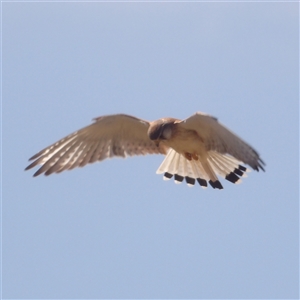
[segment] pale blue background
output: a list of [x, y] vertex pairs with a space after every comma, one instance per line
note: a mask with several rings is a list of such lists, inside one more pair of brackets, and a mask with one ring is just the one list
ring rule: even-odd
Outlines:
[[[3, 77], [3, 213], [3, 298], [289, 298], [298, 298], [299, 260], [298, 229], [299, 151], [298, 96], [299, 7], [297, 3], [2, 3]], [[267, 163], [266, 172], [251, 172], [240, 186], [223, 181], [224, 190], [193, 188], [164, 181], [155, 172], [162, 160], [162, 155], [110, 160], [50, 177], [31, 178], [34, 171], [23, 172], [29, 157], [60, 138], [88, 124], [93, 117], [123, 112], [151, 121], [166, 116], [185, 118], [199, 110], [212, 114], [256, 148]]]

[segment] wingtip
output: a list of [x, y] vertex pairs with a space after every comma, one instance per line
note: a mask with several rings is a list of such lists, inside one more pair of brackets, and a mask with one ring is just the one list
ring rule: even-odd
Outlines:
[[23, 170], [26, 171], [34, 167], [36, 165], [33, 163], [30, 164]]
[[44, 172], [43, 168], [42, 167], [38, 169], [33, 175], [33, 177], [37, 177], [38, 176]]
[[264, 165], [265, 167], [266, 165], [266, 164], [260, 157], [257, 162], [257, 166], [255, 167], [257, 167], [257, 171], [259, 171], [259, 169], [263, 171], [264, 173], [265, 171]]

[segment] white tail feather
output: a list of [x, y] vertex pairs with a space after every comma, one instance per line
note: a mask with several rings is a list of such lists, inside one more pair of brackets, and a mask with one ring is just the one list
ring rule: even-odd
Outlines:
[[177, 152], [171, 149], [170, 149], [166, 155], [165, 159], [163, 161], [159, 167], [156, 172], [156, 174], [161, 174], [166, 172], [175, 166], [172, 166], [173, 157], [175, 156]]
[[175, 174], [175, 183], [180, 184], [185, 177], [188, 185], [189, 186], [193, 186], [195, 181], [191, 180], [194, 179], [196, 180], [201, 179], [199, 182], [202, 188], [206, 188], [204, 181], [209, 181], [214, 188], [222, 188], [222, 185], [218, 182], [217, 174], [236, 184], [240, 183], [241, 181], [239, 177], [244, 177], [248, 176], [244, 173], [249, 170], [240, 165], [242, 162], [230, 156], [212, 151], [208, 151], [208, 158], [198, 157], [198, 160], [189, 160], [185, 157], [174, 150], [170, 149], [162, 163], [159, 167], [156, 173], [158, 174], [165, 173], [164, 180], [169, 180]]
[[[167, 154], [164, 160], [161, 164], [156, 172], [158, 174], [164, 173], [166, 172], [172, 174], [177, 174], [184, 177], [189, 176], [187, 177], [196, 178], [201, 178], [206, 180], [210, 180], [211, 179], [207, 174], [200, 160], [190, 160], [192, 161], [187, 160], [184, 156], [178, 153], [174, 150], [170, 149]], [[167, 181], [170, 178], [166, 178]]]

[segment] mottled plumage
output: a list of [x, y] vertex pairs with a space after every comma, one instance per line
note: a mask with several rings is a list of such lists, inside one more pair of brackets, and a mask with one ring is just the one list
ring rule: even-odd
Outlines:
[[215, 118], [199, 112], [182, 121], [174, 118], [164, 118], [151, 122], [146, 121], [130, 116], [122, 114], [106, 116], [96, 118], [94, 123], [71, 134], [39, 152], [31, 158], [32, 162], [25, 170], [41, 165], [34, 175], [57, 173], [116, 156], [123, 157], [135, 155], [156, 154], [164, 154], [167, 155], [159, 168], [156, 173], [164, 173], [164, 179], [174, 178], [176, 183], [180, 183], [185, 179], [188, 185], [193, 186], [197, 181], [203, 188], [207, 187], [207, 181], [213, 188], [222, 189], [222, 185], [218, 179], [217, 174], [234, 183], [239, 183], [247, 170], [242, 164], [249, 164], [255, 171], [263, 170], [264, 163], [254, 149], [218, 122]]

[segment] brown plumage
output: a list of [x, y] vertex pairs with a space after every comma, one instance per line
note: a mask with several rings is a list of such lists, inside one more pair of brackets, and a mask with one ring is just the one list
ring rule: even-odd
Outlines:
[[105, 116], [94, 119], [94, 123], [71, 134], [39, 152], [31, 158], [32, 162], [25, 170], [41, 165], [34, 175], [57, 173], [116, 156], [123, 157], [135, 155], [156, 154], [165, 154], [166, 157], [156, 173], [164, 173], [164, 178], [169, 179], [174, 176], [176, 182], [182, 182], [184, 178], [189, 186], [194, 185], [196, 181], [203, 187], [207, 187], [207, 180], [213, 188], [223, 189], [218, 179], [217, 174], [234, 183], [238, 183], [247, 170], [242, 164], [248, 164], [255, 170], [263, 169], [264, 163], [254, 149], [218, 122], [215, 118], [199, 112], [182, 121], [174, 118], [164, 118], [151, 122], [146, 121], [124, 114]]

